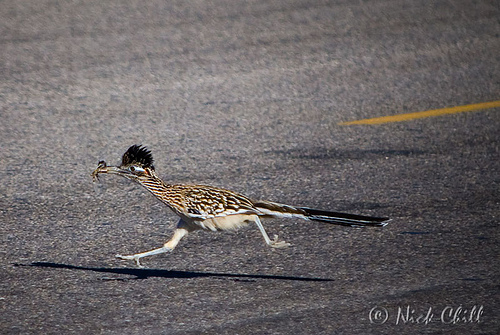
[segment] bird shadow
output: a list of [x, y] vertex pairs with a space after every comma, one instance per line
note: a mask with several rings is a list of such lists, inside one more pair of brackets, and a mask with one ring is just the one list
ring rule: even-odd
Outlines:
[[99, 273], [125, 275], [136, 276], [133, 278], [124, 278], [120, 277], [116, 278], [106, 277], [100, 279], [105, 280], [127, 281], [128, 280], [147, 279], [153, 277], [179, 279], [208, 278], [206, 277], [221, 278], [227, 278], [236, 281], [256, 281], [257, 279], [274, 280], [302, 281], [309, 282], [324, 282], [333, 281], [333, 279], [318, 278], [312, 277], [287, 276], [273, 275], [249, 274], [229, 273], [207, 272], [185, 271], [154, 269], [134, 268], [115, 268], [93, 267], [89, 267], [48, 262], [34, 262], [30, 264], [14, 264], [14, 266], [25, 266], [41, 268], [63, 269], [83, 271], [90, 271]]

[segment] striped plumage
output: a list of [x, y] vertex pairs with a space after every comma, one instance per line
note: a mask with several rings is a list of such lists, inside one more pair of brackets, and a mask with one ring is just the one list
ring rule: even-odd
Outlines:
[[159, 178], [154, 169], [152, 156], [149, 150], [138, 145], [134, 145], [129, 148], [122, 158], [121, 166], [107, 166], [104, 161], [99, 162], [99, 167], [91, 174], [96, 181], [100, 173], [108, 173], [120, 175], [139, 183], [175, 212], [181, 218], [178, 224], [173, 236], [163, 247], [145, 252], [127, 256], [116, 255], [118, 258], [134, 260], [138, 266], [141, 266], [139, 261], [141, 257], [172, 251], [183, 236], [190, 232], [198, 229], [219, 230], [234, 229], [252, 222], [256, 224], [268, 245], [277, 248], [289, 246], [286, 242], [275, 239], [271, 241], [258, 217], [273, 217], [298, 218], [354, 227], [375, 226], [385, 226], [389, 219], [333, 212], [301, 207], [291, 206], [268, 201], [255, 201], [245, 196], [225, 189], [203, 185], [168, 184]]

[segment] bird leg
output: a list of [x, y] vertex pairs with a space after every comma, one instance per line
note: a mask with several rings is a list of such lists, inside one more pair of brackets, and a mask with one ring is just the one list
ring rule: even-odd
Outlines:
[[116, 255], [117, 258], [125, 260], [134, 260], [136, 264], [139, 268], [144, 268], [140, 263], [140, 259], [144, 257], [155, 255], [172, 251], [183, 237], [188, 234], [188, 230], [185, 228], [181, 228], [183, 220], [181, 220], [178, 225], [178, 227], [175, 231], [174, 234], [170, 240], [164, 244], [164, 246], [159, 248], [144, 252], [131, 255]]
[[270, 239], [261, 222], [258, 216], [257, 216], [255, 220], [255, 224], [256, 223], [259, 230], [263, 236], [266, 243], [270, 246], [274, 248], [282, 248], [290, 246], [291, 244], [284, 241], [278, 241], [278, 236], [274, 234], [274, 239], [272, 240]]
[[144, 257], [158, 254], [168, 252], [173, 250], [165, 246], [160, 248], [154, 249], [149, 251], [131, 255], [117, 255], [114, 257], [124, 260], [134, 260], [138, 268], [143, 268], [143, 267], [140, 263], [140, 258]]

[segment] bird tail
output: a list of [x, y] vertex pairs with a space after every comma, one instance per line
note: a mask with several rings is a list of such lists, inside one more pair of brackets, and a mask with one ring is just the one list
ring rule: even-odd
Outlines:
[[388, 218], [367, 216], [343, 213], [315, 209], [304, 207], [297, 207], [266, 201], [258, 201], [253, 204], [264, 216], [281, 217], [299, 217], [308, 220], [319, 221], [338, 225], [354, 227], [383, 227], [391, 220]]

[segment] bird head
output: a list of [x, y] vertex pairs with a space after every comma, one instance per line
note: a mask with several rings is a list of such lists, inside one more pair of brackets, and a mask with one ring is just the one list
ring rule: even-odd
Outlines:
[[100, 161], [97, 167], [92, 174], [93, 179], [97, 181], [99, 173], [106, 173], [119, 175], [128, 179], [137, 180], [149, 177], [154, 176], [153, 158], [151, 152], [146, 148], [140, 145], [133, 145], [126, 151], [122, 157], [122, 163], [118, 166], [108, 166], [105, 161]]

